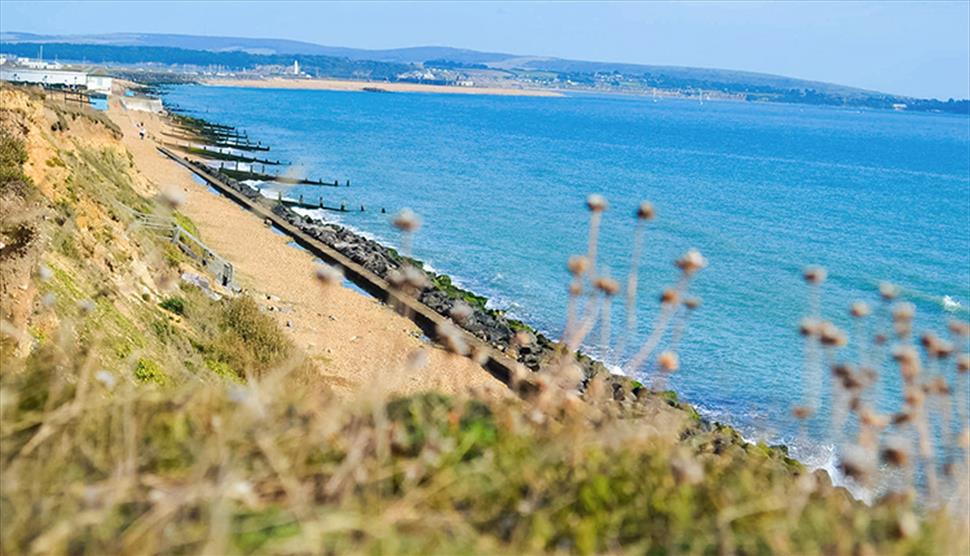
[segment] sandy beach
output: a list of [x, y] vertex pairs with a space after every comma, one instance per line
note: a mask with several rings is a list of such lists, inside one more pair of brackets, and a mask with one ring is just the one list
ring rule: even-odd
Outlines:
[[[431, 390], [454, 393], [480, 387], [507, 396], [506, 387], [469, 359], [453, 356], [430, 344], [414, 324], [374, 299], [345, 287], [332, 287], [324, 291], [314, 275], [316, 265], [309, 253], [288, 245], [289, 239], [268, 228], [256, 217], [194, 180], [190, 172], [159, 153], [154, 140], [166, 126], [161, 117], [144, 112], [127, 112], [116, 100], [112, 100], [109, 115], [123, 130], [125, 147], [130, 151], [139, 170], [159, 188], [176, 187], [185, 193], [185, 202], [179, 209], [196, 223], [203, 241], [234, 265], [238, 281], [281, 325], [297, 346], [316, 362], [320, 381], [339, 395], [349, 397], [362, 390], [383, 389], [397, 394]], [[408, 356], [420, 350], [427, 352], [427, 364], [420, 368], [406, 367]], [[149, 132], [149, 138], [141, 140], [136, 126], [141, 122]]]
[[431, 93], [515, 96], [561, 97], [564, 93], [548, 90], [489, 87], [473, 87], [419, 84], [413, 83], [391, 83], [325, 79], [293, 79], [273, 78], [269, 79], [211, 79], [203, 82], [207, 85], [229, 87], [239, 87], [277, 89], [326, 90], [337, 91], [362, 91], [366, 88], [375, 88], [390, 92]]

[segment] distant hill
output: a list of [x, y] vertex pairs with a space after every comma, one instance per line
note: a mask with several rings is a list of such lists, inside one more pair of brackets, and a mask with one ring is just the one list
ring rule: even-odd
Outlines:
[[289, 65], [296, 59], [313, 75], [381, 80], [412, 79], [400, 76], [421, 66], [464, 71], [495, 70], [530, 86], [641, 93], [655, 89], [668, 90], [691, 96], [707, 91], [745, 100], [861, 107], [886, 109], [905, 104], [908, 110], [970, 113], [970, 101], [919, 99], [828, 83], [762, 73], [717, 69], [573, 60], [432, 46], [377, 50], [336, 47], [283, 39], [195, 36], [191, 35], [124, 33], [89, 35], [43, 35], [4, 31], [0, 36], [0, 49], [20, 56], [35, 56], [40, 45], [45, 45], [46, 57], [99, 62], [217, 66], [240, 69], [261, 65]]
[[813, 89], [822, 93], [837, 94], [855, 94], [871, 92], [833, 84], [760, 73], [713, 69], [571, 60], [557, 58], [526, 56], [515, 54], [487, 52], [437, 46], [424, 46], [379, 50], [326, 46], [307, 42], [281, 39], [228, 37], [215, 37], [175, 34], [118, 33], [91, 35], [43, 35], [3, 31], [0, 35], [0, 43], [61, 43], [124, 46], [163, 47], [220, 52], [234, 51], [267, 55], [318, 55], [338, 57], [353, 60], [368, 60], [408, 64], [421, 64], [429, 60], [445, 60], [467, 65], [480, 64], [498, 68], [514, 68], [555, 71], [565, 73], [604, 73], [617, 72], [630, 75], [665, 74], [682, 81], [690, 79], [731, 84], [747, 84], [783, 89]]
[[175, 34], [116, 33], [91, 35], [44, 35], [16, 32], [1, 32], [0, 43], [62, 43], [122, 46], [145, 46], [178, 48], [194, 50], [223, 51], [239, 51], [255, 54], [289, 54], [320, 55], [338, 57], [354, 60], [369, 60], [400, 63], [419, 63], [432, 59], [445, 59], [463, 63], [484, 64], [514, 59], [516, 55], [484, 52], [447, 47], [425, 46], [380, 50], [361, 49], [320, 45], [307, 42], [282, 39], [227, 37], [215, 37]]

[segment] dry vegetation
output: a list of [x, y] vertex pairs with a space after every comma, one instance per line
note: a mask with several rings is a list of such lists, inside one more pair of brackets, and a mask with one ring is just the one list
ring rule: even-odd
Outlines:
[[[831, 485], [824, 474], [807, 472], [777, 449], [745, 443], [731, 429], [702, 423], [686, 410], [673, 425], [647, 389], [617, 393], [596, 378], [581, 386], [568, 356], [534, 377], [536, 395], [519, 400], [451, 398], [432, 393], [392, 400], [376, 388], [349, 407], [307, 380], [306, 365], [273, 322], [245, 297], [214, 300], [193, 286], [179, 285], [177, 274], [192, 267], [165, 242], [130, 221], [115, 203], [164, 214], [107, 129], [82, 115], [69, 123], [74, 134], [49, 126], [57, 117], [48, 100], [3, 89], [0, 199], [8, 206], [33, 207], [38, 218], [4, 224], [2, 241], [8, 246], [20, 225], [32, 228], [30, 238], [2, 254], [0, 273], [5, 283], [0, 383], [0, 541], [4, 554], [164, 553], [169, 554], [454, 553], [722, 553], [929, 554], [966, 552], [966, 516], [938, 506], [914, 504], [913, 496], [892, 494], [867, 507]], [[566, 341], [579, 343], [619, 289], [595, 277], [595, 225], [585, 263], [576, 258], [574, 300]], [[678, 263], [685, 276], [664, 294], [669, 315], [657, 318], [676, 335], [690, 306], [686, 279], [704, 264], [691, 253]], [[676, 371], [676, 340], [655, 357], [652, 335], [641, 345], [639, 358], [664, 372]], [[324, 269], [320, 279], [328, 285], [336, 278]], [[580, 301], [581, 288], [596, 293]], [[406, 234], [417, 228], [400, 221]]]

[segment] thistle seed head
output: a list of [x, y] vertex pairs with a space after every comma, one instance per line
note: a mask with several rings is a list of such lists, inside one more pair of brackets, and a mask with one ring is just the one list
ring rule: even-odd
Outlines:
[[677, 456], [671, 460], [670, 469], [673, 476], [678, 485], [692, 485], [700, 483], [704, 477], [704, 472], [703, 468], [694, 458], [689, 455]]
[[863, 301], [856, 301], [851, 305], [850, 313], [853, 317], [857, 318], [861, 318], [869, 315], [871, 311], [869, 306]]
[[792, 415], [797, 419], [802, 420], [806, 419], [812, 415], [813, 411], [810, 407], [804, 406], [795, 406], [792, 410]]
[[901, 302], [894, 305], [892, 311], [892, 315], [894, 323], [910, 323], [914, 317], [915, 311], [915, 307], [912, 303], [906, 302]]
[[826, 346], [835, 347], [841, 347], [847, 344], [847, 339], [845, 335], [840, 329], [830, 322], [823, 322], [820, 327], [819, 332], [819, 338], [821, 343]]
[[618, 293], [620, 288], [619, 284], [616, 280], [609, 278], [602, 278], [602, 277], [595, 280], [594, 285], [596, 288], [608, 296], [612, 296]]
[[49, 267], [44, 264], [38, 265], [37, 274], [39, 279], [45, 282], [49, 280], [53, 277], [53, 273]]
[[694, 296], [692, 297], [688, 297], [684, 299], [683, 303], [685, 307], [689, 310], [695, 310], [702, 305], [702, 298]]
[[176, 209], [184, 203], [185, 199], [185, 193], [180, 188], [173, 186], [169, 186], [162, 190], [160, 197], [161, 203], [170, 209]]
[[959, 373], [965, 374], [970, 372], [970, 354], [962, 353], [957, 358], [957, 369]]
[[682, 271], [685, 276], [690, 276], [707, 266], [707, 261], [698, 250], [691, 248], [675, 262], [675, 265]]
[[587, 207], [590, 211], [596, 213], [600, 213], [606, 210], [608, 206], [607, 202], [604, 197], [598, 194], [592, 194], [588, 196], [586, 201]]
[[589, 261], [586, 256], [578, 255], [573, 255], [568, 259], [567, 268], [573, 276], [578, 277], [584, 274], [589, 269]]
[[803, 274], [803, 279], [808, 283], [814, 285], [820, 284], [826, 280], [827, 272], [825, 268], [820, 266], [809, 266], [804, 269]]
[[859, 446], [853, 445], [846, 448], [843, 454], [840, 466], [845, 475], [854, 479], [860, 482], [866, 482], [875, 467], [875, 463], [867, 451]]
[[406, 284], [417, 290], [423, 290], [429, 286], [429, 282], [426, 274], [422, 271], [413, 266], [409, 266], [404, 269], [403, 274]]
[[466, 355], [468, 352], [468, 346], [461, 333], [455, 326], [447, 322], [442, 322], [436, 326], [436, 331], [439, 342], [443, 345], [448, 352], [459, 355]]
[[663, 290], [660, 299], [663, 304], [668, 305], [676, 304], [679, 300], [679, 293], [677, 290], [670, 288]]
[[645, 202], [641, 202], [637, 210], [637, 218], [641, 220], [653, 220], [655, 216], [655, 210], [651, 202], [643, 201]]
[[463, 301], [456, 301], [448, 313], [455, 322], [463, 324], [471, 317], [474, 312], [470, 305], [469, 305]]
[[399, 289], [403, 287], [406, 281], [404, 275], [400, 270], [396, 269], [391, 269], [387, 274], [386, 278], [388, 283], [394, 288]]
[[908, 465], [910, 460], [910, 447], [908, 442], [904, 437], [898, 436], [893, 436], [886, 439], [885, 444], [881, 452], [881, 458], [884, 463], [896, 467], [904, 467]]
[[417, 214], [408, 208], [404, 208], [394, 217], [392, 223], [398, 229], [403, 232], [412, 232], [417, 231], [420, 227], [421, 221]]
[[948, 328], [954, 335], [965, 338], [970, 338], [970, 323], [954, 319], [951, 319], [948, 324]]
[[664, 351], [658, 356], [657, 363], [661, 370], [670, 373], [676, 372], [679, 368], [679, 357], [674, 351]]
[[886, 301], [890, 301], [894, 299], [898, 296], [899, 292], [898, 287], [891, 283], [887, 282], [881, 282], [879, 285], [879, 292], [882, 299]]
[[809, 337], [819, 334], [821, 327], [821, 323], [817, 319], [811, 318], [803, 318], [799, 324], [799, 332], [802, 336]]
[[323, 285], [328, 286], [340, 284], [343, 278], [343, 273], [341, 269], [328, 265], [322, 265], [316, 269], [315, 274], [317, 280]]

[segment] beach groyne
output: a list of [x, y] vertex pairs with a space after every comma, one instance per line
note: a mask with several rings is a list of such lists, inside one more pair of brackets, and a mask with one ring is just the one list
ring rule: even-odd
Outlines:
[[[159, 151], [189, 169], [213, 187], [244, 208], [258, 215], [291, 237], [295, 242], [326, 262], [342, 269], [346, 278], [371, 295], [383, 301], [392, 301], [401, 307], [428, 337], [435, 338], [438, 325], [452, 322], [447, 315], [461, 300], [462, 290], [441, 288], [442, 275], [427, 272], [430, 284], [415, 297], [396, 294], [387, 280], [389, 272], [407, 266], [410, 262], [393, 250], [337, 224], [325, 222], [301, 215], [286, 205], [265, 197], [255, 188], [218, 172], [204, 164], [179, 155], [163, 147], [158, 147]], [[511, 384], [518, 363], [535, 372], [546, 361], [557, 354], [557, 344], [540, 333], [530, 329], [531, 342], [516, 341], [516, 334], [527, 327], [495, 310], [486, 309], [480, 304], [472, 307], [472, 315], [459, 325], [467, 343], [474, 347], [483, 367], [506, 384]], [[582, 355], [576, 355], [587, 377], [608, 372], [602, 364]], [[632, 382], [621, 377], [610, 376], [617, 395], [633, 386]]]

